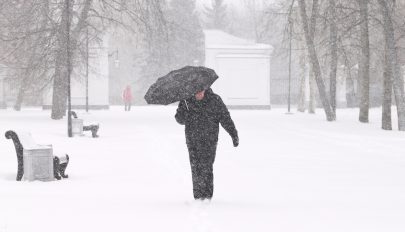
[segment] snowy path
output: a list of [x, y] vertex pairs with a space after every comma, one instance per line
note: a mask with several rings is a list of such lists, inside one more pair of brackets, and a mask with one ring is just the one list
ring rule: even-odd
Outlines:
[[175, 107], [136, 107], [130, 112], [124, 112], [121, 107], [106, 111], [93, 111], [89, 114], [79, 111], [79, 116], [88, 121], [100, 121], [100, 138], [83, 137], [67, 138], [65, 121], [53, 121], [49, 119], [49, 111], [26, 109], [21, 112], [0, 111], [0, 132], [3, 136], [7, 129], [24, 128], [30, 130], [37, 143], [52, 143], [56, 153], [66, 151], [71, 157], [71, 162], [67, 170], [70, 179], [46, 183], [38, 182], [14, 182], [17, 163], [12, 142], [4, 138], [0, 140], [0, 232], [29, 231], [176, 231], [244, 232], [249, 231], [306, 231], [401, 232], [405, 230], [405, 133], [380, 130], [380, 109], [371, 110], [371, 124], [356, 123], [357, 111], [349, 110], [338, 110], [339, 121], [329, 124], [319, 109], [317, 115], [300, 114], [286, 115], [282, 109], [267, 111], [231, 111], [232, 116], [240, 133], [240, 147], [233, 149], [230, 137], [221, 129], [220, 138], [215, 165], [215, 189], [214, 198], [210, 205], [195, 205], [192, 199], [191, 176], [183, 130], [174, 120]]

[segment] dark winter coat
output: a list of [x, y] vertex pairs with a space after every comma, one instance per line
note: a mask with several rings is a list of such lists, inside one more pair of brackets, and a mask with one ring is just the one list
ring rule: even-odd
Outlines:
[[231, 136], [234, 143], [238, 143], [238, 134], [233, 121], [227, 108], [220, 97], [210, 89], [205, 91], [204, 99], [198, 101], [193, 97], [185, 101], [184, 100], [179, 103], [175, 118], [179, 124], [185, 125], [186, 142], [189, 147], [194, 146], [199, 147], [203, 146], [216, 145], [218, 140], [219, 126], [219, 122], [229, 134]]

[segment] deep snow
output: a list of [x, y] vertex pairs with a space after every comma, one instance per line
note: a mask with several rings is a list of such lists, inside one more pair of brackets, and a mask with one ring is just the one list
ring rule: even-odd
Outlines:
[[[196, 204], [192, 199], [191, 171], [189, 166], [183, 128], [174, 121], [175, 107], [133, 107], [132, 112], [124, 112], [123, 107], [114, 107], [108, 111], [92, 111], [88, 114], [78, 110], [79, 117], [89, 122], [97, 120], [100, 124], [100, 138], [94, 139], [89, 133], [84, 137], [67, 138], [66, 120], [53, 121], [49, 117], [50, 112], [37, 109], [23, 109], [21, 113], [10, 110], [0, 110], [0, 131], [3, 137], [0, 142], [0, 232], [29, 231], [177, 231], [208, 231], [215, 232], [278, 231], [323, 232], [327, 231], [384, 232], [405, 231], [405, 132], [385, 131], [380, 129], [381, 109], [372, 109], [370, 124], [357, 123], [357, 110], [338, 110], [338, 122], [327, 122], [323, 113], [319, 108], [316, 115], [296, 113], [292, 115], [285, 115], [285, 109], [275, 109], [268, 111], [230, 111], [239, 132], [240, 147], [234, 148], [230, 137], [221, 129], [214, 174], [215, 188], [213, 201], [209, 204]], [[17, 163], [12, 141], [4, 138], [4, 132], [9, 129], [28, 129], [38, 143], [53, 144], [54, 151], [59, 154], [68, 153], [71, 159], [67, 172], [69, 179], [51, 182], [15, 182]]]

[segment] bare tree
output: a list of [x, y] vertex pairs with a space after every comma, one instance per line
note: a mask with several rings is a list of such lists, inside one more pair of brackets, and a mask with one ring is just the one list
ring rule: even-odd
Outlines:
[[[43, 1], [36, 0], [27, 2], [2, 0], [0, 11], [4, 14], [0, 14], [0, 36], [2, 43], [2, 50], [5, 50], [2, 60], [12, 71], [20, 82], [20, 90], [17, 97], [16, 108], [19, 109], [27, 90], [41, 92], [46, 87], [52, 85], [52, 107], [51, 118], [60, 119], [65, 115], [68, 83], [66, 59], [67, 55], [67, 32], [69, 32], [69, 50], [72, 57], [71, 69], [78, 77], [85, 57], [85, 39], [90, 37], [91, 43], [98, 43], [110, 25], [115, 25], [131, 31], [132, 29], [128, 22], [132, 22], [140, 28], [145, 35], [150, 35], [152, 25], [155, 21], [149, 20], [151, 16], [151, 11], [160, 7], [161, 0], [148, 1], [144, 0], [135, 1], [113, 0], [69, 0], [70, 9], [66, 9], [64, 1], [47, 0]], [[162, 21], [162, 13], [156, 10], [153, 17], [158, 20]], [[66, 27], [69, 14], [71, 25], [69, 31]], [[38, 86], [35, 90], [32, 86]], [[89, 30], [89, 36], [86, 35]]]
[[393, 87], [395, 96], [395, 100], [397, 108], [398, 120], [398, 127], [400, 131], [405, 131], [405, 100], [402, 77], [400, 75], [400, 70], [398, 58], [397, 49], [395, 41], [395, 33], [394, 29], [393, 16], [389, 6], [389, 0], [378, 0], [383, 19], [383, 27], [386, 46], [387, 50], [386, 59], [387, 59], [386, 64], [387, 64], [386, 75], [390, 75], [391, 71], [393, 78]]
[[388, 61], [388, 49], [386, 45], [385, 48], [384, 66], [383, 79], [383, 92], [382, 113], [382, 129], [387, 130], [392, 130], [391, 108], [392, 104], [392, 90], [393, 86], [392, 81], [393, 75], [392, 70], [389, 66]]
[[369, 43], [368, 8], [368, 0], [358, 0], [360, 11], [360, 17], [362, 22], [361, 25], [361, 55], [359, 68], [360, 92], [360, 106], [359, 121], [366, 123], [369, 121], [369, 108], [370, 102], [369, 98], [370, 84], [370, 52]]
[[305, 112], [306, 108], [306, 89], [307, 69], [307, 62], [306, 58], [307, 56], [304, 50], [303, 49], [300, 53], [299, 57], [300, 73], [300, 87], [298, 105], [297, 110], [300, 112]]
[[74, 4], [65, 4], [64, 5], [62, 1], [61, 10], [61, 18], [60, 22], [57, 26], [57, 37], [55, 70], [55, 74], [53, 80], [53, 87], [52, 106], [51, 119], [61, 119], [65, 115], [66, 109], [66, 103], [68, 95], [68, 69], [72, 68], [67, 66], [68, 60], [67, 61], [68, 53], [72, 53], [67, 48], [73, 49], [73, 43], [69, 44], [71, 40], [68, 36], [70, 37], [70, 25], [68, 25], [68, 21], [72, 22], [72, 13], [70, 13], [73, 9]]
[[35, 95], [43, 89], [49, 82], [46, 78], [51, 64], [51, 60], [49, 56], [51, 52], [50, 45], [53, 41], [49, 39], [48, 35], [54, 33], [48, 27], [47, 23], [48, 5], [47, 1], [42, 2], [38, 1], [23, 2], [9, 1], [1, 1], [0, 18], [0, 45], [2, 52], [0, 58], [2, 64], [8, 67], [8, 77], [11, 82], [18, 90], [16, 93], [17, 97], [14, 106], [15, 110], [20, 110], [26, 94]]
[[[312, 62], [309, 53], [307, 58], [311, 61], [309, 67], [310, 65], [309, 78], [309, 89], [310, 93], [309, 100], [309, 108], [308, 112], [311, 114], [314, 114], [316, 109], [316, 83], [314, 71]], [[318, 0], [314, 0], [312, 3], [312, 9], [309, 28], [309, 35], [312, 41], [315, 41], [316, 30], [318, 14], [319, 10], [319, 4]]]
[[[319, 63], [318, 57], [316, 52], [313, 37], [310, 33], [311, 33], [308, 22], [308, 17], [306, 11], [306, 5], [305, 0], [299, 0], [299, 5], [300, 9], [303, 28], [305, 35], [307, 46], [308, 51], [316, 81], [321, 101], [328, 121], [334, 121], [336, 117], [333, 112], [326, 94], [324, 82], [322, 78], [321, 69]], [[318, 4], [317, 0], [313, 0], [313, 4], [316, 5]], [[317, 10], [312, 13], [316, 14]]]
[[331, 51], [330, 70], [330, 91], [331, 107], [334, 115], [336, 115], [336, 78], [337, 74], [338, 56], [338, 47], [337, 43], [338, 39], [338, 31], [336, 22], [337, 18], [336, 11], [336, 5], [335, 0], [329, 0], [329, 4], [330, 16], [329, 20], [330, 22], [330, 47]]

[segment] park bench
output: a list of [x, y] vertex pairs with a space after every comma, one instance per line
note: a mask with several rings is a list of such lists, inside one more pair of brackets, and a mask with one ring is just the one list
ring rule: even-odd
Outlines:
[[82, 135], [83, 133], [83, 131], [91, 131], [93, 139], [94, 138], [100, 137], [97, 134], [97, 133], [99, 129], [99, 124], [97, 124], [83, 125], [83, 119], [79, 119], [75, 111], [71, 111], [71, 113], [74, 118], [72, 121], [72, 131], [74, 135]]
[[36, 143], [33, 139], [30, 133], [22, 131], [17, 132], [10, 130], [5, 133], [5, 137], [12, 140], [14, 144], [17, 156], [18, 166], [16, 181], [20, 181], [24, 175], [24, 180], [34, 181], [35, 180], [50, 181], [55, 179], [59, 180], [62, 178], [68, 178], [65, 172], [69, 162], [69, 157], [67, 154], [62, 156], [54, 156], [52, 145], [41, 145]]

